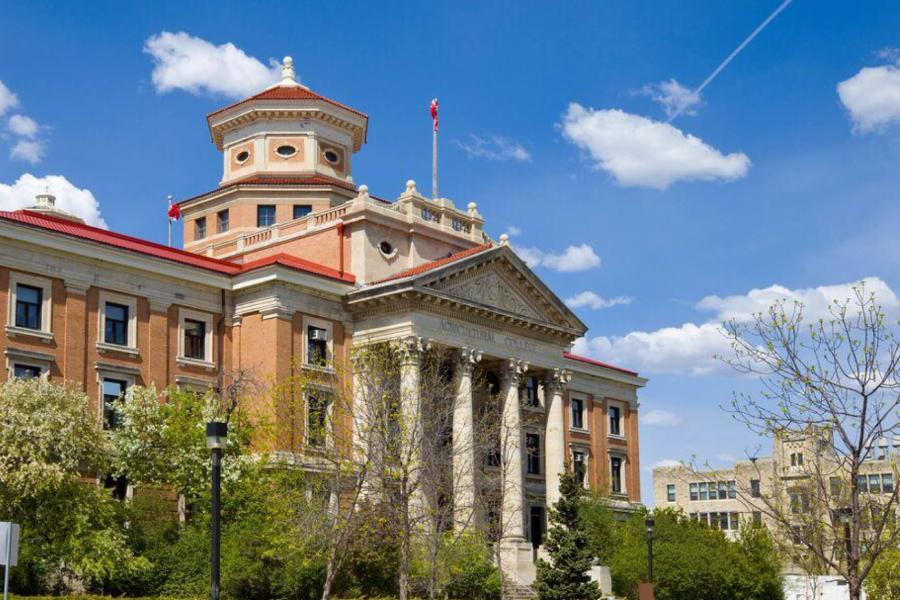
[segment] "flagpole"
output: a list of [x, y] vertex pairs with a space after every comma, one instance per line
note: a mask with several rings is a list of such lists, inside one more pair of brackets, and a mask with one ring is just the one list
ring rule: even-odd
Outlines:
[[438, 170], [437, 163], [438, 135], [437, 128], [434, 128], [433, 135], [433, 199], [438, 199]]
[[168, 203], [167, 219], [168, 225], [168, 246], [172, 248], [172, 219], [170, 215], [172, 205], [173, 195], [167, 195]]

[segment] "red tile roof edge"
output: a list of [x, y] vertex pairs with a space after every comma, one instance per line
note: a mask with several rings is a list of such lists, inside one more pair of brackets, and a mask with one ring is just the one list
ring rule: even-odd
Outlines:
[[375, 285], [424, 273], [433, 270], [451, 263], [477, 254], [493, 247], [492, 243], [488, 242], [456, 253], [444, 258], [429, 262], [400, 272], [383, 279], [372, 282], [370, 285]]
[[[283, 100], [320, 100], [360, 116], [368, 120], [368, 115], [358, 110], [352, 108], [340, 102], [333, 100], [304, 87], [284, 87], [274, 86], [266, 89], [245, 99], [237, 101], [220, 109], [218, 109], [207, 114], [207, 119], [251, 101], [266, 100], [272, 101]], [[277, 92], [283, 90], [281, 89], [308, 95], [305, 97], [300, 97], [296, 95], [293, 98], [289, 97], [279, 97]]]
[[270, 177], [252, 175], [241, 179], [227, 183], [212, 190], [186, 198], [175, 203], [180, 206], [214, 193], [228, 190], [240, 185], [255, 186], [282, 186], [301, 185], [321, 187], [334, 186], [340, 187], [349, 191], [356, 191], [356, 187], [352, 184], [338, 179], [320, 175], [312, 176], [284, 177], [286, 176]]
[[564, 352], [563, 355], [564, 358], [593, 365], [607, 368], [628, 374], [634, 376], [638, 376], [638, 372], [630, 370], [593, 359], [568, 352]]
[[288, 255], [280, 252], [279, 254], [250, 261], [241, 265], [241, 272], [247, 272], [275, 264], [298, 270], [306, 271], [312, 274], [338, 280], [351, 284], [355, 283], [356, 279], [354, 274], [339, 271], [304, 259]]
[[0, 211], [0, 219], [42, 229], [92, 242], [106, 245], [194, 267], [201, 268], [232, 276], [276, 263], [286, 267], [349, 283], [355, 283], [355, 276], [332, 269], [307, 260], [282, 254], [242, 264], [205, 256], [119, 233], [67, 220], [40, 214], [25, 210], [12, 212], [8, 211]]

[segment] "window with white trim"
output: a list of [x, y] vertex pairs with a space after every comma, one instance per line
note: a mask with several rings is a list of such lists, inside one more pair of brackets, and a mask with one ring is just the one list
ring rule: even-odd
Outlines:
[[577, 481], [585, 488], [589, 487], [588, 475], [588, 453], [582, 449], [573, 449], [572, 456], [573, 473]]
[[18, 272], [10, 272], [9, 283], [9, 305], [8, 326], [16, 332], [25, 333], [35, 332], [51, 334], [52, 282], [48, 279], [41, 278]]
[[333, 399], [332, 391], [317, 389], [310, 389], [306, 394], [306, 443], [308, 447], [317, 448], [325, 448], [329, 441], [328, 423]]
[[534, 475], [539, 475], [541, 471], [540, 435], [536, 433], [525, 433], [525, 442], [526, 460], [527, 474]]
[[101, 291], [99, 295], [99, 316], [98, 320], [99, 330], [98, 337], [101, 346], [116, 346], [136, 350], [137, 346], [137, 299], [131, 296], [127, 296]]
[[613, 494], [623, 494], [625, 489], [624, 486], [624, 480], [622, 468], [624, 462], [621, 456], [610, 456], [610, 487]]
[[576, 397], [570, 397], [571, 419], [571, 427], [577, 429], [586, 429], [585, 420], [585, 403], [584, 399]]
[[622, 414], [623, 414], [622, 407], [616, 404], [609, 404], [608, 408], [609, 426], [609, 435], [620, 436], [620, 437], [624, 436], [624, 432]]
[[213, 315], [185, 309], [181, 309], [179, 317], [178, 360], [189, 363], [197, 363], [207, 367], [213, 364]]
[[306, 365], [323, 368], [331, 367], [332, 363], [333, 344], [331, 323], [327, 321], [305, 317], [303, 321], [304, 351], [303, 361]]
[[119, 425], [115, 405], [124, 398], [130, 383], [127, 379], [111, 376], [102, 378], [101, 387], [103, 418], [103, 425], [104, 429], [116, 429]]
[[43, 369], [39, 366], [30, 364], [20, 363], [16, 362], [12, 367], [13, 377], [17, 379], [25, 379], [40, 378], [43, 373]]
[[666, 495], [667, 493], [667, 502], [676, 502], [676, 488], [675, 484], [667, 484]]

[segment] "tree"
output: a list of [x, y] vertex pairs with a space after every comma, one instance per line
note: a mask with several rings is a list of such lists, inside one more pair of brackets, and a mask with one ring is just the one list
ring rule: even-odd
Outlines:
[[537, 566], [537, 576], [534, 586], [540, 600], [596, 600], [600, 594], [599, 585], [587, 574], [593, 564], [593, 558], [590, 553], [587, 536], [583, 529], [579, 513], [583, 488], [572, 473], [566, 472], [560, 476], [560, 498], [551, 509], [549, 519], [551, 525], [548, 531], [546, 548], [553, 562], [539, 559]]
[[900, 548], [892, 548], [883, 553], [873, 567], [865, 583], [865, 589], [869, 600], [894, 600], [900, 597]]
[[834, 300], [821, 318], [805, 319], [803, 303], [780, 300], [748, 321], [731, 320], [724, 327], [734, 354], [723, 359], [741, 373], [759, 376], [763, 389], [760, 397], [736, 394], [731, 410], [735, 418], [763, 437], [807, 433], [812, 440], [813, 456], [796, 469], [801, 476], [786, 486], [775, 476], [773, 493], [763, 495], [754, 502], [776, 528], [781, 540], [804, 550], [803, 561], [840, 574], [847, 580], [851, 600], [858, 600], [866, 578], [882, 553], [897, 546], [900, 529], [893, 527], [900, 488], [895, 485], [890, 493], [875, 493], [862, 483], [865, 463], [871, 459], [879, 441], [900, 435], [900, 342], [896, 339], [897, 320], [890, 320], [863, 281], [854, 287], [848, 299]]
[[109, 445], [97, 419], [91, 416], [88, 398], [82, 393], [38, 379], [12, 379], [0, 385], [0, 520], [16, 521], [22, 525], [22, 568], [15, 571], [14, 589], [34, 592], [41, 588], [61, 588], [75, 581], [91, 587], [114, 572], [135, 572], [148, 568], [147, 561], [133, 555], [126, 543], [124, 515], [108, 491], [90, 481], [109, 472]]

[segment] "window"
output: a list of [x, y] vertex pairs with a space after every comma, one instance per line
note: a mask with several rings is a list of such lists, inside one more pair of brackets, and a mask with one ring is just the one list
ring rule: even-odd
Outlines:
[[37, 330], [42, 330], [42, 319], [43, 289], [25, 284], [16, 284], [16, 291], [15, 318], [15, 326], [28, 329]]
[[276, 148], [276, 153], [280, 156], [286, 158], [294, 156], [297, 152], [297, 148], [291, 145], [281, 145]]
[[873, 494], [877, 494], [881, 493], [880, 475], [876, 474], [869, 474], [869, 492]]
[[889, 473], [882, 475], [882, 489], [883, 493], [888, 494], [892, 494], [894, 491], [893, 474]]
[[105, 315], [104, 342], [122, 346], [128, 346], [129, 307], [125, 305], [111, 302], [106, 302], [104, 307]]
[[539, 548], [543, 542], [545, 526], [545, 511], [543, 506], [532, 506], [530, 509], [530, 535], [533, 548]]
[[296, 219], [304, 217], [308, 215], [312, 212], [312, 205], [293, 205], [293, 218]]
[[705, 482], [699, 483], [699, 498], [702, 502], [708, 499], [708, 493], [707, 488], [708, 484]]
[[225, 209], [217, 212], [217, 232], [222, 233], [229, 231], [229, 209]]
[[609, 406], [609, 433], [612, 435], [621, 435], [620, 420], [621, 422], [621, 409], [617, 406]]
[[540, 407], [540, 402], [538, 392], [538, 382], [536, 377], [530, 376], [526, 376], [524, 382], [523, 394], [526, 405], [532, 407]]
[[13, 367], [13, 377], [20, 379], [25, 379], [38, 378], [42, 375], [42, 368], [32, 365], [15, 363]]
[[327, 425], [328, 411], [331, 404], [331, 393], [323, 390], [313, 390], [308, 393], [307, 398], [307, 409], [306, 422], [307, 430], [306, 441], [308, 446], [320, 448], [326, 445], [328, 439]]
[[579, 398], [572, 398], [571, 401], [572, 423], [572, 428], [584, 429], [584, 400]]
[[307, 358], [306, 363], [314, 366], [325, 367], [328, 363], [328, 330], [314, 325], [307, 325]]
[[803, 453], [793, 453], [790, 455], [791, 467], [798, 467], [803, 466]]
[[736, 499], [736, 480], [730, 480], [727, 482], [728, 496], [729, 499]]
[[754, 526], [761, 526], [762, 522], [762, 516], [760, 511], [753, 511], [752, 516], [752, 521]]
[[730, 529], [735, 531], [740, 529], [739, 514], [735, 512], [731, 512], [733, 513], [729, 513], [730, 523]]
[[104, 478], [103, 483], [104, 488], [110, 491], [111, 494], [114, 499], [119, 501], [123, 501], [127, 498], [128, 492], [128, 482], [127, 477], [123, 475], [118, 477], [109, 474]]
[[247, 161], [250, 157], [250, 152], [247, 150], [243, 150], [238, 153], [235, 157], [237, 163], [241, 164]]
[[540, 435], [533, 433], [526, 433], [525, 438], [527, 466], [527, 474], [537, 475], [541, 473], [540, 454]]
[[840, 478], [836, 477], [831, 477], [829, 480], [830, 488], [830, 492], [832, 497], [836, 498], [840, 496], [842, 491], [842, 482]]
[[611, 483], [611, 489], [613, 493], [620, 494], [623, 492], [621, 466], [622, 468], [622, 459], [618, 457], [610, 457]]
[[793, 491], [789, 493], [791, 512], [794, 514], [806, 514], [809, 510], [809, 502], [808, 495], [802, 491]]
[[698, 483], [690, 483], [689, 487], [690, 501], [697, 501], [699, 498]]
[[195, 220], [195, 239], [197, 240], [202, 239], [206, 237], [206, 217], [200, 217]]
[[667, 502], [675, 502], [676, 498], [676, 493], [675, 484], [667, 484]]
[[761, 496], [760, 480], [756, 479], [750, 479], [750, 485], [751, 497], [756, 498], [762, 497]]
[[125, 395], [128, 385], [127, 381], [111, 378], [104, 378], [102, 383], [103, 417], [104, 429], [115, 429], [118, 425], [115, 408], [115, 403], [119, 402]]
[[587, 458], [585, 452], [576, 450], [577, 451], [573, 451], [573, 472], [577, 481], [583, 486], [586, 484], [587, 464]]
[[340, 155], [334, 150], [327, 149], [323, 152], [323, 156], [327, 162], [333, 165], [338, 165], [341, 161]]
[[727, 485], [725, 481], [719, 481], [717, 486], [718, 488], [718, 499], [722, 500], [728, 498]]
[[268, 227], [275, 224], [275, 205], [259, 205], [257, 208], [257, 227]]
[[191, 319], [185, 319], [183, 332], [184, 344], [183, 348], [185, 357], [199, 360], [207, 360], [205, 344], [206, 334], [206, 323], [202, 321]]

